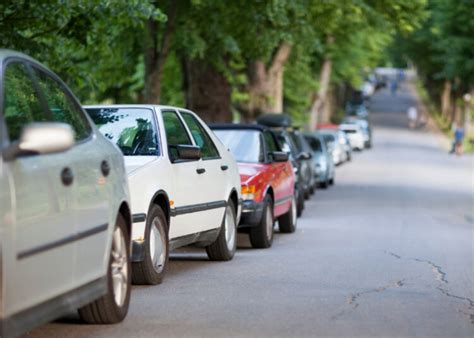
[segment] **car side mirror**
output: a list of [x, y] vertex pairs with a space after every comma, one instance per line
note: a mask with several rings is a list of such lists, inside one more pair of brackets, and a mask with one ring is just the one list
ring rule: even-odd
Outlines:
[[312, 155], [309, 153], [305, 152], [301, 152], [298, 156], [298, 160], [307, 160], [312, 158]]
[[285, 152], [281, 151], [274, 151], [270, 153], [272, 158], [274, 162], [284, 162], [288, 161], [289, 157], [289, 154]]
[[199, 160], [201, 157], [201, 147], [197, 146], [187, 145], [177, 145], [177, 151], [178, 159], [181, 160]]
[[19, 140], [9, 145], [3, 152], [3, 156], [7, 162], [19, 157], [60, 152], [68, 150], [74, 145], [74, 133], [70, 125], [64, 123], [54, 122], [37, 122], [35, 123], [30, 123], [23, 127]]

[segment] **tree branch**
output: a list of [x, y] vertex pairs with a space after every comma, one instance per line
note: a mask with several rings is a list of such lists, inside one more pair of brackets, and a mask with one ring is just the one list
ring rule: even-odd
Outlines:
[[285, 63], [288, 59], [292, 48], [291, 44], [287, 42], [282, 42], [279, 46], [277, 50], [272, 59], [269, 70], [269, 74], [274, 74], [279, 72], [283, 67]]

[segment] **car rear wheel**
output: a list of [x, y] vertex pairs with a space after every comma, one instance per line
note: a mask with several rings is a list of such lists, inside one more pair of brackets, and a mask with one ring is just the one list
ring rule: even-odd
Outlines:
[[267, 195], [264, 200], [263, 213], [262, 219], [260, 223], [255, 227], [251, 227], [249, 235], [250, 241], [253, 248], [268, 248], [272, 246], [274, 232], [273, 231], [274, 224], [273, 203], [271, 196]]
[[279, 217], [278, 220], [279, 228], [280, 232], [285, 233], [291, 233], [295, 232], [296, 228], [297, 218], [297, 205], [295, 196], [293, 196], [290, 209], [287, 213]]
[[167, 220], [164, 212], [160, 206], [155, 204], [150, 209], [145, 230], [144, 257], [142, 261], [133, 263], [132, 266], [133, 272], [132, 276], [134, 284], [144, 284], [155, 285], [161, 283], [164, 277], [166, 270], [169, 257], [169, 249]]
[[321, 181], [320, 185], [323, 189], [327, 189], [329, 184], [329, 180], [326, 180], [322, 182]]
[[123, 320], [127, 314], [130, 300], [131, 282], [130, 239], [125, 220], [121, 215], [119, 215], [116, 224], [112, 240], [112, 245], [107, 274], [107, 285], [108, 291], [105, 295], [93, 302], [79, 309], [79, 316], [86, 322], [92, 324], [110, 324], [117, 323]]
[[237, 228], [235, 206], [232, 200], [229, 200], [227, 204], [223, 221], [221, 227], [220, 232], [216, 240], [210, 245], [206, 247], [206, 251], [208, 256], [210, 260], [217, 261], [227, 261], [232, 259], [235, 253], [237, 244]]
[[329, 184], [331, 185], [334, 185], [335, 181], [335, 177], [334, 176], [329, 180]]
[[301, 217], [302, 214], [305, 206], [305, 202], [303, 190], [299, 187], [296, 188], [296, 193], [297, 211], [297, 217]]

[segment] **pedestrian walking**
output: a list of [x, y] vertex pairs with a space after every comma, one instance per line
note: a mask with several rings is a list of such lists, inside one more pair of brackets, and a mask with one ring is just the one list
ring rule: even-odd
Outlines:
[[412, 106], [410, 106], [407, 111], [407, 114], [409, 122], [409, 127], [410, 129], [414, 129], [415, 128], [417, 124], [417, 120], [418, 114], [416, 107]]
[[464, 136], [464, 129], [462, 126], [458, 125], [454, 133], [454, 152], [458, 155], [462, 155], [463, 151], [462, 147]]

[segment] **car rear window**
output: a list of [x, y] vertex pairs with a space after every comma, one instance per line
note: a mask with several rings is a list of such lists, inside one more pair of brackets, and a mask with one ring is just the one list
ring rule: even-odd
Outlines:
[[158, 137], [152, 110], [145, 108], [87, 108], [86, 111], [97, 126], [100, 132], [112, 142], [118, 146], [126, 156], [142, 156], [159, 155], [159, 148]]
[[310, 146], [314, 153], [315, 152], [322, 152], [322, 147], [319, 139], [318, 139], [314, 137], [306, 137], [306, 139], [308, 142]]
[[214, 132], [221, 141], [231, 152], [234, 156], [237, 162], [258, 163], [264, 162], [264, 155], [261, 142], [260, 132], [256, 130], [235, 130], [228, 129], [224, 130], [214, 130]]

